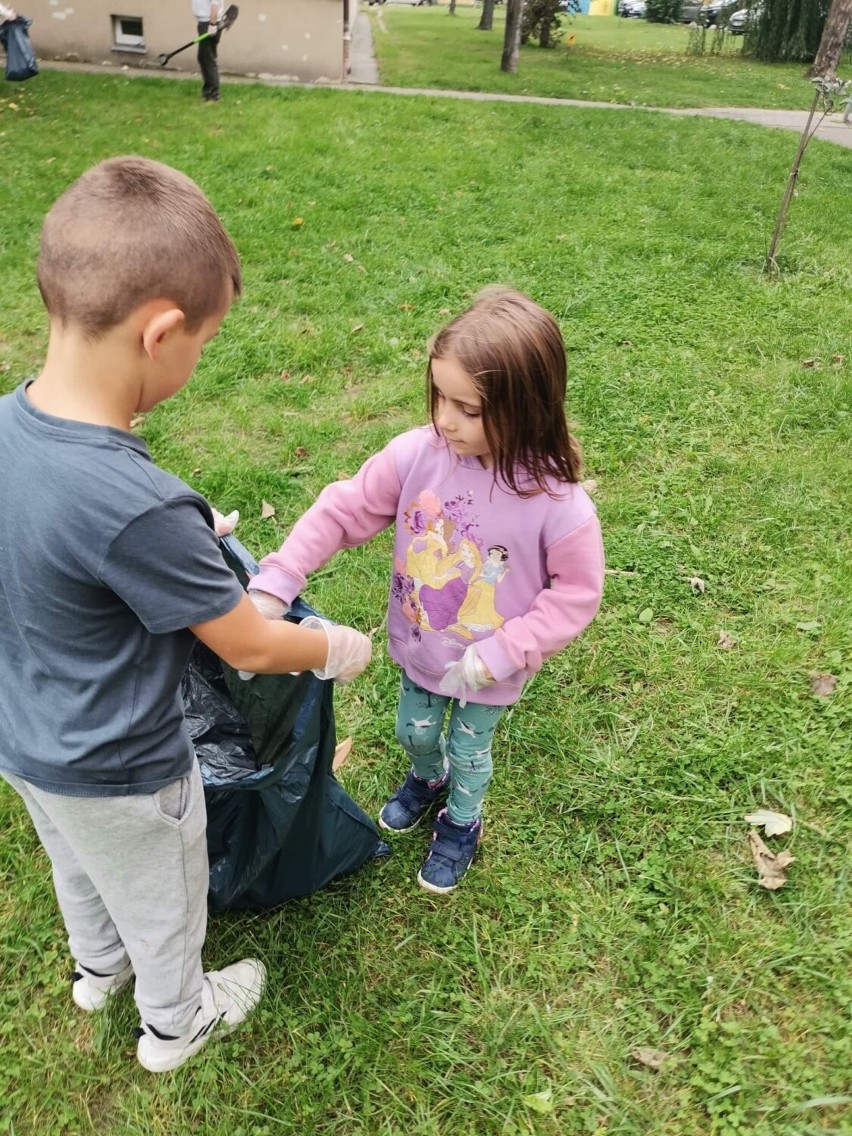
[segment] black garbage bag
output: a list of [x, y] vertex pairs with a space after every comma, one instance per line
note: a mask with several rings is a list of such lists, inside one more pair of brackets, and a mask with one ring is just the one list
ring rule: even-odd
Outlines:
[[[199, 642], [193, 654], [182, 688], [187, 720], [201, 770], [208, 815], [207, 835], [210, 866], [209, 906], [212, 910], [269, 908], [316, 891], [338, 876], [354, 871], [370, 859], [389, 852], [372, 820], [339, 785], [332, 772], [335, 743], [332, 683], [317, 679], [311, 672], [295, 675], [258, 675], [247, 683]], [[222, 539], [224, 557], [244, 584], [257, 570], [257, 563], [233, 536]], [[299, 599], [288, 617], [297, 622], [314, 612]]]
[[14, 20], [6, 21], [0, 24], [0, 41], [6, 53], [5, 79], [12, 81], [22, 81], [39, 74], [35, 53], [29, 40], [28, 31], [32, 21], [18, 14]]

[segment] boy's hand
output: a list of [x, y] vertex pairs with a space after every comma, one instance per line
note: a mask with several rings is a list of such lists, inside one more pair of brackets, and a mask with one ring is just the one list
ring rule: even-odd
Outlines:
[[369, 637], [350, 627], [337, 625], [316, 616], [307, 616], [299, 625], [304, 628], [322, 628], [328, 637], [328, 657], [324, 667], [313, 669], [313, 673], [320, 679], [333, 679], [340, 683], [348, 683], [364, 670], [371, 660], [372, 643]]
[[467, 704], [468, 694], [476, 692], [488, 686], [493, 685], [495, 681], [480, 658], [475, 645], [471, 643], [457, 662], [447, 664], [444, 677], [440, 681], [439, 688], [442, 694], [456, 698], [462, 708]]
[[222, 537], [230, 534], [236, 528], [240, 515], [238, 510], [234, 510], [226, 516], [224, 516], [211, 506], [214, 520], [214, 530], [217, 536]]

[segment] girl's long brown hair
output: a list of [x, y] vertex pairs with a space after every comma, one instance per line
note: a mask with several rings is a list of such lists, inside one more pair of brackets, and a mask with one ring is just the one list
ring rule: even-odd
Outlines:
[[568, 426], [565, 410], [567, 359], [561, 332], [552, 315], [521, 292], [502, 286], [489, 286], [480, 292], [469, 307], [437, 333], [430, 342], [427, 375], [427, 398], [433, 427], [437, 417], [437, 397], [432, 378], [432, 360], [453, 356], [473, 382], [481, 398], [482, 425], [493, 461], [495, 474], [522, 498], [549, 491], [548, 478], [572, 484], [580, 479], [581, 451]]

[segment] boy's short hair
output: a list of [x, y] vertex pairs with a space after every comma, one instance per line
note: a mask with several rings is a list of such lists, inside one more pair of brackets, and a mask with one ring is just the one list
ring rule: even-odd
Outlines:
[[241, 274], [237, 251], [209, 201], [191, 178], [167, 165], [137, 156], [123, 156], [103, 161], [86, 172], [60, 196], [44, 220], [38, 263], [38, 285], [50, 318], [79, 328], [87, 337], [96, 338], [124, 321], [136, 308], [153, 299], [168, 299], [184, 312], [186, 329], [193, 332], [208, 318], [225, 309], [231, 298], [241, 293]]

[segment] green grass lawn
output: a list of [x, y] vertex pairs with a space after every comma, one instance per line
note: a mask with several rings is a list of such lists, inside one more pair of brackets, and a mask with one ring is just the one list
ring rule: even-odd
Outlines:
[[487, 91], [621, 103], [638, 106], [692, 107], [733, 106], [775, 108], [806, 108], [814, 95], [802, 65], [756, 63], [742, 56], [742, 38], [728, 37], [719, 56], [708, 53], [713, 33], [706, 33], [707, 54], [697, 56], [686, 54], [690, 31], [685, 25], [665, 25], [608, 17], [563, 17], [564, 35], [575, 37], [571, 45], [561, 42], [546, 51], [532, 43], [522, 48], [518, 73], [510, 76], [500, 71], [505, 9], [497, 8], [492, 32], [478, 31], [481, 10], [460, 6], [452, 19], [444, 7], [389, 6], [371, 9], [374, 43], [383, 85]]
[[[270, 990], [253, 1021], [175, 1074], [158, 1080], [136, 1067], [129, 995], [96, 1020], [76, 1012], [68, 992], [69, 961], [44, 856], [14, 795], [0, 790], [0, 1131], [19, 1136], [173, 1136], [191, 1131], [224, 1136], [710, 1136], [818, 1136], [850, 1132], [849, 858], [852, 595], [849, 484], [852, 399], [849, 341], [848, 153], [817, 141], [807, 153], [776, 279], [759, 272], [796, 139], [740, 123], [530, 105], [467, 104], [323, 90], [226, 87], [221, 105], [198, 106], [197, 83], [46, 72], [23, 88], [0, 85], [3, 293], [0, 390], [9, 391], [37, 369], [47, 338], [33, 271], [42, 214], [71, 179], [100, 158], [130, 150], [175, 164], [200, 181], [227, 223], [245, 262], [245, 292], [187, 388], [139, 426], [155, 457], [227, 511], [242, 510], [241, 538], [257, 555], [271, 549], [328, 480], [348, 473], [396, 432], [422, 421], [426, 337], [489, 280], [527, 289], [559, 317], [570, 351], [570, 407], [595, 481], [610, 569], [602, 612], [581, 640], [546, 666], [499, 728], [482, 856], [457, 894], [438, 902], [414, 883], [428, 834], [403, 838], [391, 860], [272, 913], [212, 918], [205, 957], [211, 967], [254, 953], [269, 965]], [[356, 739], [342, 781], [373, 815], [403, 772], [392, 734], [397, 672], [381, 651], [370, 671], [336, 695], [339, 731]], [[308, 598], [331, 616], [369, 630], [383, 617], [391, 545], [388, 535], [343, 555], [309, 584]], [[774, 894], [757, 887], [743, 815], [764, 804], [795, 816], [794, 834], [766, 842], [795, 853], [787, 886]], [[656, 1073], [630, 1057], [636, 1046], [663, 1049], [671, 1059]], [[837, 690], [823, 699], [810, 692], [813, 673], [836, 675]], [[276, 506], [275, 518], [260, 520], [262, 498]]]

